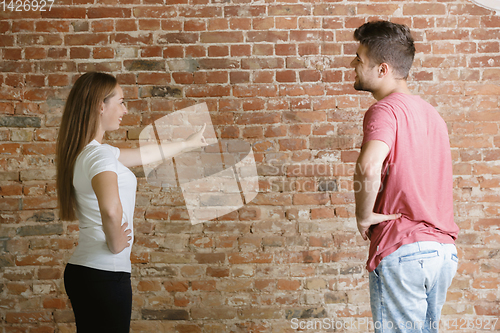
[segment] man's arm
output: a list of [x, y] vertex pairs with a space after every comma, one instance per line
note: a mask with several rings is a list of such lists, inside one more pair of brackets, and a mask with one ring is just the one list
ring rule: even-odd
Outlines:
[[370, 226], [386, 221], [399, 218], [402, 214], [395, 214], [389, 215], [377, 214], [373, 212], [376, 199], [380, 188], [383, 163], [391, 149], [385, 142], [378, 140], [371, 140], [364, 144], [357, 161], [354, 177], [354, 186], [356, 206], [356, 216], [358, 229], [365, 241], [371, 236], [368, 233]]

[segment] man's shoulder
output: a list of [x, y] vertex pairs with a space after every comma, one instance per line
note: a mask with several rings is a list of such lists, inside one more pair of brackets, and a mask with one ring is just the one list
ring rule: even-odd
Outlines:
[[378, 101], [371, 106], [368, 110], [371, 112], [389, 112], [396, 113], [402, 111], [419, 111], [423, 110], [432, 112], [438, 114], [437, 110], [435, 109], [433, 105], [426, 101], [419, 95], [412, 95], [401, 93], [393, 93]]

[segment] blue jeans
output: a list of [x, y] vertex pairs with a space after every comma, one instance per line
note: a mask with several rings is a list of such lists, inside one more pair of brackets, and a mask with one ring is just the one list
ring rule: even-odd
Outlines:
[[375, 333], [434, 333], [438, 332], [441, 310], [446, 298], [447, 291], [456, 272], [458, 259], [455, 244], [441, 244], [437, 242], [426, 241], [404, 245], [381, 261], [377, 268], [369, 274], [371, 306]]

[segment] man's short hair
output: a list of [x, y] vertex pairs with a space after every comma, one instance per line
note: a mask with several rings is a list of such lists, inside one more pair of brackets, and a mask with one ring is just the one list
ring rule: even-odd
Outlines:
[[414, 41], [412, 37], [409, 29], [406, 25], [398, 24], [387, 21], [375, 21], [366, 23], [354, 31], [354, 38], [367, 48], [369, 60], [376, 65], [383, 63], [389, 64], [394, 70], [396, 75], [400, 76], [401, 79], [407, 79], [411, 67], [414, 59], [415, 51]]

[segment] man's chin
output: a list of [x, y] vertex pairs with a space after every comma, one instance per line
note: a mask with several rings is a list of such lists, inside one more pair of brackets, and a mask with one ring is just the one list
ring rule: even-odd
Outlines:
[[355, 90], [360, 91], [366, 91], [362, 85], [358, 84], [355, 83], [353, 87], [354, 87]]
[[355, 90], [359, 91], [363, 91], [370, 92], [372, 91], [368, 89], [361, 84], [357, 82], [355, 82], [353, 86]]

